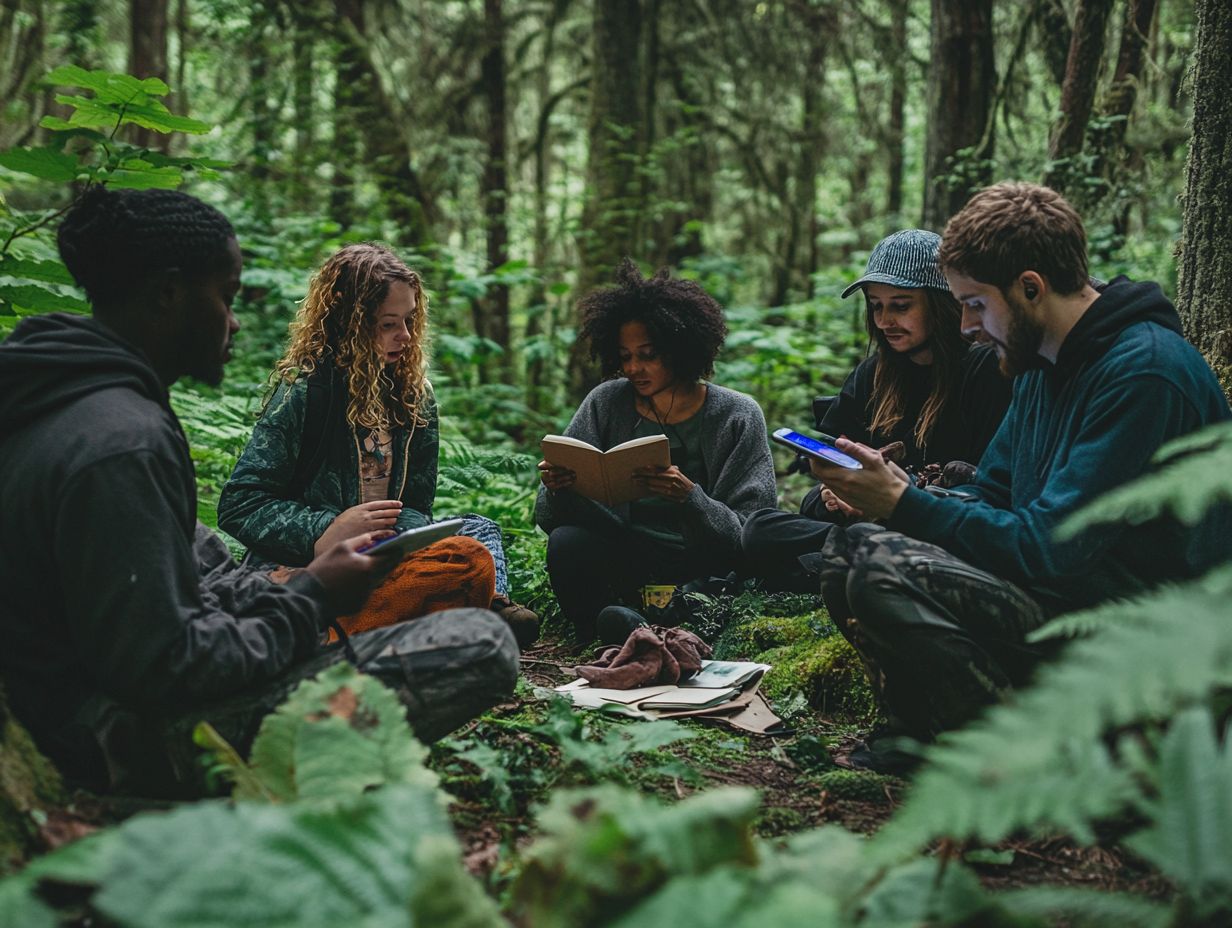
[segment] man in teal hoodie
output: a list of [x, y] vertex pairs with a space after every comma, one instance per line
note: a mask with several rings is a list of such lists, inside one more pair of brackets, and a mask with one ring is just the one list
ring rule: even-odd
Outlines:
[[[881, 524], [862, 523], [832, 534], [823, 552], [822, 590], [833, 618], [875, 667], [890, 720], [918, 739], [961, 724], [1012, 686], [1025, 682], [1042, 654], [1025, 636], [1055, 614], [1143, 591], [1160, 582], [1199, 576], [1232, 551], [1232, 522], [1223, 508], [1193, 529], [1164, 518], [1140, 525], [1109, 525], [1061, 542], [1054, 533], [1061, 521], [1098, 496], [1145, 473], [1159, 447], [1179, 436], [1232, 416], [1217, 380], [1198, 352], [1184, 340], [1176, 311], [1156, 284], [1117, 278], [1097, 290], [1088, 277], [1085, 231], [1072, 206], [1048, 187], [1005, 182], [979, 192], [947, 225], [938, 257], [951, 288], [962, 304], [964, 333], [996, 348], [1003, 373], [1015, 379], [1011, 406], [979, 465], [978, 478], [963, 494], [939, 495], [918, 489], [873, 450], [844, 440], [838, 446], [862, 462], [861, 471], [814, 463], [814, 471], [838, 496]], [[853, 754], [856, 765], [879, 766], [876, 750]]]

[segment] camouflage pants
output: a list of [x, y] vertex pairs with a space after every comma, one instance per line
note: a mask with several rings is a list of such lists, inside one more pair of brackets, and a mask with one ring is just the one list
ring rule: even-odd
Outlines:
[[[433, 613], [421, 618], [350, 636], [360, 670], [381, 680], [398, 694], [416, 736], [424, 742], [435, 741], [512, 694], [519, 667], [519, 651], [507, 624], [490, 611], [479, 609], [454, 609]], [[183, 712], [167, 723], [164, 730], [174, 776], [180, 785], [173, 792], [199, 791], [201, 751], [192, 745], [192, 731], [199, 721], [209, 721], [229, 743], [246, 756], [263, 718], [275, 710], [300, 683], [345, 658], [340, 646], [325, 646], [312, 658], [265, 685], [225, 701]]]
[[969, 564], [942, 549], [868, 522], [831, 531], [822, 550], [821, 585], [826, 605], [838, 628], [860, 653], [887, 715], [922, 740], [963, 724], [1015, 686], [1023, 684], [1049, 648], [1026, 644], [1025, 636], [1049, 618], [1042, 606], [1021, 588]]

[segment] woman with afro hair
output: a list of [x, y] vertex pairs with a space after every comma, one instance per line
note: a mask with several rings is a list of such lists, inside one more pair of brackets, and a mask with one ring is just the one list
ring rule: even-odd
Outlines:
[[[219, 524], [262, 561], [290, 567], [303, 566], [318, 552], [353, 535], [376, 530], [404, 530], [432, 523], [439, 450], [438, 414], [433, 391], [427, 378], [428, 296], [419, 275], [381, 244], [363, 243], [347, 245], [329, 258], [314, 277], [292, 327], [288, 346], [271, 377], [275, 387], [218, 503]], [[451, 607], [474, 606], [496, 610], [509, 623], [523, 648], [538, 638], [538, 617], [509, 598], [501, 531], [489, 518], [467, 514], [460, 535], [430, 546], [406, 559], [371, 599], [363, 615], [340, 621], [347, 633]]]
[[582, 336], [608, 379], [588, 393], [564, 433], [604, 450], [635, 438], [660, 434], [669, 438], [672, 466], [640, 474], [648, 495], [632, 503], [610, 508], [573, 492], [574, 471], [540, 462], [541, 484], [535, 507], [535, 522], [548, 533], [547, 568], [559, 604], [584, 644], [598, 635], [606, 641], [622, 642], [641, 616], [614, 603], [635, 600], [637, 589], [646, 584], [678, 584], [713, 574], [726, 574], [737, 566], [742, 525], [748, 513], [775, 503], [775, 481], [764, 416], [753, 398], [707, 381], [727, 333], [721, 306], [695, 282], [671, 278], [665, 269], [646, 279], [627, 257], [618, 268], [616, 286], [587, 294], [580, 303]]

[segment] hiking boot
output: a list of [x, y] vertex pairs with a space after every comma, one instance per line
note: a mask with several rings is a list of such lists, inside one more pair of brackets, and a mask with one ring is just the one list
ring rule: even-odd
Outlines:
[[895, 776], [904, 776], [913, 772], [922, 762], [921, 752], [923, 745], [905, 733], [903, 728], [892, 723], [877, 726], [863, 741], [858, 742], [846, 757], [837, 759], [841, 766]]
[[596, 618], [596, 636], [601, 643], [607, 645], [623, 645], [635, 629], [647, 623], [641, 614], [634, 610], [623, 606], [613, 605], [603, 609]]
[[524, 651], [534, 644], [539, 636], [539, 616], [527, 607], [513, 602], [507, 596], [497, 595], [492, 601], [490, 609], [498, 614], [509, 626], [514, 635], [520, 651]]

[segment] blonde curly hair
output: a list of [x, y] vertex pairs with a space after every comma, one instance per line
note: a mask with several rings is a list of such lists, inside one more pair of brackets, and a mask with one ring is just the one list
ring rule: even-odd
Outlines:
[[[428, 424], [423, 411], [430, 389], [427, 379], [428, 353], [427, 346], [428, 295], [419, 276], [382, 244], [360, 243], [346, 246], [329, 258], [310, 281], [308, 293], [291, 324], [288, 346], [271, 374], [271, 384], [291, 384], [327, 363], [333, 363], [344, 375], [348, 386], [347, 421], [352, 425], [372, 429]], [[375, 345], [375, 318], [395, 280], [409, 284], [416, 304], [410, 320], [411, 343], [394, 364], [387, 366]]]

